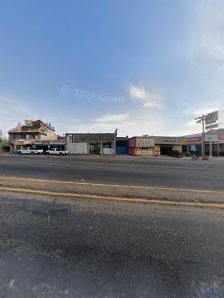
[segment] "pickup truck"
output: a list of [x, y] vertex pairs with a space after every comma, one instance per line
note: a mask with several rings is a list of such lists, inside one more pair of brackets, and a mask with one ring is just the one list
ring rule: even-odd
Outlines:
[[41, 149], [37, 149], [29, 148], [29, 147], [25, 149], [20, 149], [16, 151], [16, 153], [21, 155], [24, 154], [32, 154], [30, 155], [38, 154], [42, 154], [43, 152], [43, 150]]
[[62, 150], [59, 148], [54, 148], [50, 150], [47, 150], [45, 153], [45, 154], [50, 155], [60, 155], [60, 156], [64, 155], [68, 155], [69, 153], [69, 151], [63, 150]]

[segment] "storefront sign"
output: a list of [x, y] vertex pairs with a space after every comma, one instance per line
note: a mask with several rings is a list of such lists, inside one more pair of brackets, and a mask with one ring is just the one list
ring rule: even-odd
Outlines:
[[136, 140], [136, 147], [154, 147], [155, 144], [154, 139], [155, 138], [149, 137], [137, 137]]
[[182, 153], [182, 146], [180, 145], [175, 145], [172, 147], [172, 151], [176, 151], [180, 153]]
[[224, 135], [219, 135], [218, 138], [219, 141], [224, 141]]
[[173, 145], [178, 144], [182, 144], [186, 142], [186, 139], [185, 138], [177, 137], [155, 137], [155, 144], [175, 144]]
[[215, 133], [214, 135], [205, 135], [205, 142], [214, 142], [218, 141], [218, 137]]
[[202, 140], [202, 136], [197, 136], [199, 137], [191, 137], [186, 139], [187, 141], [187, 143], [195, 143], [203, 141]]

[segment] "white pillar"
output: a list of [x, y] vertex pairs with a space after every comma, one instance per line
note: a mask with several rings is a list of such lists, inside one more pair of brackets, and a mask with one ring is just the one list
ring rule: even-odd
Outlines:
[[212, 146], [213, 144], [211, 140], [210, 142], [209, 146], [210, 144], [209, 149], [209, 156], [212, 157]]

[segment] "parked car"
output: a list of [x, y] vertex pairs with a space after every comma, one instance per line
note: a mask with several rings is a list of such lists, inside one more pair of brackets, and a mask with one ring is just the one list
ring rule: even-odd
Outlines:
[[45, 153], [45, 154], [50, 155], [60, 155], [60, 156], [64, 155], [68, 155], [69, 153], [70, 152], [66, 150], [62, 150], [59, 148], [54, 148], [50, 150], [47, 150]]
[[16, 152], [16, 153], [21, 155], [24, 154], [32, 154], [30, 155], [38, 154], [42, 154], [43, 152], [43, 150], [41, 149], [36, 149], [28, 147], [29, 148], [23, 149], [18, 149]]

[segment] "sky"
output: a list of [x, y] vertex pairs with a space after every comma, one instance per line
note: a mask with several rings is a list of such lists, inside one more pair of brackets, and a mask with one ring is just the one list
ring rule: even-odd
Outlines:
[[224, 105], [224, 0], [131, 0], [69, 0], [65, 1], [53, 0], [0, 0], [0, 128], [6, 134], [8, 130], [27, 119], [40, 119], [55, 126], [57, 132], [61, 135], [68, 132], [112, 132], [118, 128], [118, 136], [151, 135], [168, 135], [176, 136], [200, 132], [201, 127], [192, 120], [205, 113], [223, 109]]

